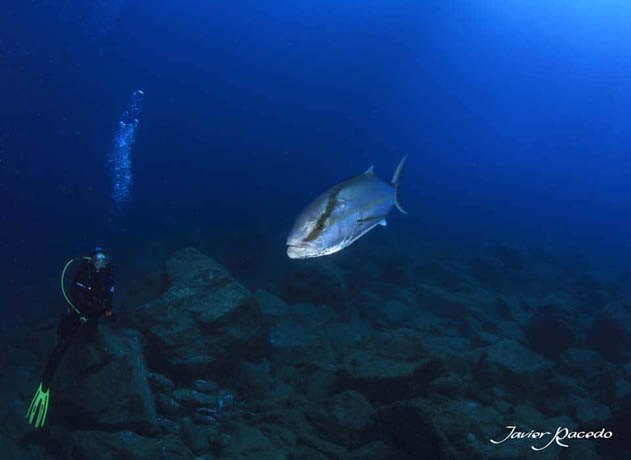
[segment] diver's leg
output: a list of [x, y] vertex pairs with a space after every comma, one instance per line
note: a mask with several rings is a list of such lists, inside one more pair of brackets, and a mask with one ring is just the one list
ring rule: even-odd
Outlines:
[[73, 312], [67, 312], [62, 317], [58, 325], [57, 336], [57, 342], [49, 358], [43, 373], [42, 376], [42, 385], [45, 390], [49, 387], [57, 367], [71, 343], [73, 338], [77, 331], [80, 323], [78, 315]]
[[96, 318], [91, 319], [83, 325], [84, 336], [85, 336], [87, 342], [93, 343], [96, 336], [98, 321], [98, 317], [94, 317]]
[[72, 312], [67, 312], [61, 319], [58, 325], [57, 335], [58, 335], [56, 346], [50, 356], [43, 373], [42, 379], [30, 404], [26, 414], [29, 424], [33, 424], [35, 428], [42, 428], [46, 420], [49, 402], [49, 389], [55, 371], [64, 354], [68, 348], [74, 335], [75, 335], [79, 325], [79, 316]]

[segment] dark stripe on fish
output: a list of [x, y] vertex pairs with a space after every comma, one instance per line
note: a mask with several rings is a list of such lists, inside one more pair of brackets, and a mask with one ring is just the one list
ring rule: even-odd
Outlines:
[[337, 187], [330, 193], [327, 205], [323, 213], [321, 214], [312, 230], [303, 241], [308, 242], [315, 240], [324, 230], [326, 221], [330, 216], [335, 208], [336, 199], [343, 187], [343, 184], [339, 184], [341, 185]]

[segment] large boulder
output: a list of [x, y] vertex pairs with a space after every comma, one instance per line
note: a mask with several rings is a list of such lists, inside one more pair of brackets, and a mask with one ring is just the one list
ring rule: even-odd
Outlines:
[[289, 313], [290, 309], [289, 305], [282, 299], [272, 293], [259, 289], [254, 292], [254, 296], [258, 302], [261, 310], [264, 315], [271, 317], [277, 317], [285, 315]]
[[123, 459], [144, 460], [169, 459], [177, 460], [182, 459], [192, 459], [193, 455], [190, 451], [178, 437], [171, 435], [155, 438], [141, 436], [131, 431], [113, 432], [91, 431], [73, 431], [66, 441], [66, 447], [69, 451], [69, 458], [97, 460]]
[[58, 423], [62, 422], [81, 427], [90, 427], [108, 430], [131, 430], [141, 433], [151, 432], [155, 430], [157, 423], [153, 396], [147, 378], [147, 372], [143, 355], [141, 341], [138, 332], [127, 330], [114, 332], [104, 323], [100, 328], [94, 343], [86, 343], [82, 337], [78, 337], [62, 362], [51, 387], [51, 405], [50, 412], [51, 422]]
[[560, 308], [552, 306], [548, 306], [540, 309], [533, 315], [525, 328], [525, 332], [531, 348], [535, 351], [550, 358], [558, 358], [567, 349], [578, 344], [579, 340], [579, 334], [573, 318], [570, 313]]
[[163, 295], [139, 308], [136, 313], [136, 324], [145, 334], [149, 343], [148, 356], [155, 367], [165, 367], [173, 373], [198, 375], [210, 368], [232, 363], [241, 357], [264, 353], [266, 341], [266, 327], [256, 301], [245, 287], [239, 283], [218, 263], [193, 248], [177, 251], [166, 263], [166, 271], [171, 283], [170, 287]]
[[20, 446], [12, 440], [5, 436], [0, 433], [0, 449], [2, 453], [2, 458], [14, 460], [36, 460], [39, 456], [36, 452], [30, 451], [26, 448]]
[[377, 422], [378, 428], [383, 434], [385, 440], [396, 453], [392, 458], [408, 460], [423, 458], [438, 460], [456, 459], [458, 457], [451, 444], [443, 433], [436, 425], [433, 414], [422, 400], [409, 400], [395, 403], [384, 407], [380, 410]]
[[477, 381], [511, 388], [511, 393], [520, 392], [533, 394], [537, 391], [545, 392], [545, 388], [553, 367], [550, 361], [524, 347], [514, 340], [506, 339], [497, 342], [485, 348], [482, 356], [476, 368]]
[[432, 312], [438, 316], [461, 320], [470, 316], [483, 317], [476, 311], [471, 308], [472, 298], [472, 294], [468, 293], [450, 292], [441, 289], [431, 285], [419, 284], [417, 287], [417, 297], [419, 306], [422, 308]]
[[605, 358], [611, 361], [618, 362], [629, 362], [631, 359], [631, 302], [615, 302], [604, 307], [593, 322], [588, 335], [588, 341], [589, 345], [600, 353]]
[[325, 305], [314, 305], [306, 303], [293, 305], [291, 314], [278, 319], [272, 328], [269, 335], [269, 342], [274, 351], [272, 358], [274, 362], [282, 363], [289, 362], [294, 363], [313, 364], [331, 361], [336, 352], [332, 347], [325, 328], [337, 318], [332, 308]]
[[341, 356], [341, 361], [338, 366], [338, 373], [339, 385], [341, 389], [352, 389], [361, 393], [372, 401], [382, 401], [389, 402], [416, 397], [426, 391], [430, 382], [443, 372], [443, 364], [433, 357], [427, 357], [420, 335], [417, 331], [402, 328], [386, 334], [375, 334], [359, 346], [351, 348]]
[[231, 438], [231, 442], [221, 453], [221, 458], [239, 460], [283, 460], [288, 458], [287, 454], [257, 427], [241, 425]]
[[574, 348], [570, 348], [564, 352], [559, 361], [559, 369], [563, 372], [575, 378], [579, 379], [584, 378], [585, 373], [589, 376], [596, 376], [602, 374], [606, 369], [608, 363], [602, 359], [599, 353], [588, 349]]
[[324, 435], [325, 439], [330, 439], [342, 445], [349, 447], [359, 447], [366, 436], [375, 423], [377, 412], [371, 404], [359, 393], [351, 390], [336, 394], [331, 398], [322, 402], [322, 407], [308, 412], [309, 421]]
[[306, 302], [316, 304], [325, 304], [341, 309], [347, 301], [348, 295], [348, 287], [341, 271], [332, 261], [323, 259], [293, 260], [283, 282], [283, 298], [290, 303]]

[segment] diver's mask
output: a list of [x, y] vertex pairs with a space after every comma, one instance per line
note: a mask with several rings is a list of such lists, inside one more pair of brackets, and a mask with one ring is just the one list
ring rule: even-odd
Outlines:
[[108, 257], [102, 252], [95, 252], [92, 257], [92, 261], [97, 271], [99, 271], [103, 269], [107, 266], [108, 262]]

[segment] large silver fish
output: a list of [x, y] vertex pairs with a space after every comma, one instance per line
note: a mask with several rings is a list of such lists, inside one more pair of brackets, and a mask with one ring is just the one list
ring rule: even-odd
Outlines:
[[381, 180], [374, 174], [372, 166], [363, 174], [334, 186], [314, 200], [298, 217], [287, 239], [287, 255], [293, 259], [311, 258], [333, 254], [347, 247], [378, 225], [386, 226], [386, 218], [394, 205], [404, 214], [406, 214], [398, 199], [399, 179], [407, 157], [404, 157], [397, 167], [390, 183]]

